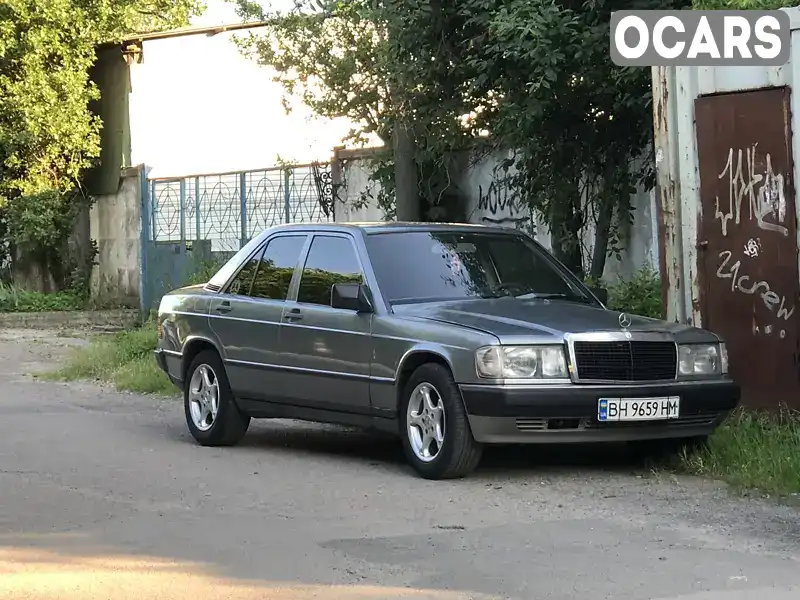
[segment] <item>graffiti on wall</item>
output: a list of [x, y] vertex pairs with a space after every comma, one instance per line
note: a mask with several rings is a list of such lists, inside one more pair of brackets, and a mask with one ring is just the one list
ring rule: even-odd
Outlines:
[[694, 100], [700, 199], [697, 248], [699, 303], [703, 327], [721, 336], [727, 343], [731, 374], [741, 386], [742, 406], [775, 409], [783, 402], [793, 408], [800, 407], [800, 371], [792, 354], [800, 350], [800, 286], [798, 282], [798, 254], [791, 121], [791, 88], [785, 86], [700, 96]]
[[485, 190], [481, 184], [479, 190], [478, 210], [480, 214], [481, 221], [488, 224], [496, 224], [521, 228], [530, 224], [530, 216], [522, 211], [508, 183], [501, 179], [494, 179]]
[[[754, 224], [760, 231], [777, 233], [782, 236], [788, 236], [788, 229], [785, 225], [787, 209], [784, 176], [773, 169], [771, 154], [765, 153], [762, 157], [757, 154], [757, 143], [745, 149], [729, 148], [724, 168], [717, 176], [727, 187], [727, 199], [716, 197], [714, 218], [719, 220], [723, 237], [728, 237], [730, 221], [739, 226], [743, 217]], [[741, 273], [742, 259], [734, 260], [732, 251], [725, 249], [718, 253], [720, 263], [715, 275], [721, 279], [730, 279], [730, 292], [759, 296], [770, 313], [776, 314], [779, 324], [789, 320], [795, 311], [793, 299], [775, 292], [767, 280], [752, 280], [749, 275]], [[759, 259], [763, 250], [761, 237], [752, 237], [743, 245], [743, 255], [750, 261]], [[782, 340], [787, 333], [783, 327], [768, 324], [763, 326], [763, 334], [770, 335], [775, 331]], [[753, 335], [761, 334], [762, 326], [753, 320]]]
[[785, 193], [785, 183], [783, 175], [774, 171], [770, 154], [766, 153], [762, 156], [757, 155], [757, 143], [748, 148], [744, 149], [729, 148], [724, 169], [718, 174], [718, 178], [726, 182], [728, 189], [727, 206], [721, 205], [719, 196], [716, 200], [715, 218], [720, 219], [723, 237], [728, 235], [728, 223], [732, 218], [738, 226], [741, 222], [743, 205], [747, 208], [746, 217], [755, 222], [760, 230], [776, 232], [788, 237], [788, 228], [784, 225], [787, 212], [787, 203]]

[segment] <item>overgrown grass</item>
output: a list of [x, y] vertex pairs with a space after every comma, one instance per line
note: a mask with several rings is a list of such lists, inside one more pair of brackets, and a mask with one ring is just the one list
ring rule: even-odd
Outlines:
[[[95, 338], [88, 347], [77, 349], [63, 366], [53, 373], [45, 374], [40, 377], [59, 381], [96, 380], [113, 384], [118, 390], [174, 396], [179, 392], [156, 364], [153, 354], [158, 338], [155, 320], [155, 311], [151, 311], [150, 319], [141, 327]], [[14, 302], [8, 300], [7, 306], [17, 307], [16, 311], [59, 310], [73, 310], [84, 308], [90, 303], [85, 301], [81, 305], [78, 299], [65, 294], [37, 294], [15, 291], [10, 288], [0, 288], [0, 312], [13, 309], [4, 307], [2, 291], [6, 289], [8, 298], [18, 299]], [[201, 264], [185, 285], [207, 282], [221, 265], [221, 261], [209, 261]]]
[[800, 414], [786, 410], [777, 415], [761, 412], [738, 410], [710, 437], [708, 447], [682, 457], [681, 468], [691, 473], [720, 479], [739, 489], [756, 489], [762, 492], [775, 495], [800, 494]]
[[129, 302], [124, 302], [114, 299], [103, 299], [93, 298], [67, 291], [48, 293], [28, 291], [0, 282], [0, 313], [58, 312], [99, 310], [127, 308], [136, 308], [136, 304]]
[[68, 292], [60, 292], [51, 294], [21, 290], [0, 282], [0, 312], [28, 312], [51, 311], [72, 311], [86, 309], [88, 304], [87, 299]]
[[613, 310], [623, 311], [631, 314], [660, 319], [665, 318], [661, 298], [661, 278], [658, 272], [649, 268], [642, 268], [629, 278], [607, 285], [599, 281], [594, 281], [587, 278], [586, 283], [591, 286], [608, 288], [609, 296], [607, 306]]
[[61, 381], [92, 380], [113, 383], [118, 390], [165, 395], [174, 395], [178, 392], [155, 362], [153, 352], [157, 343], [157, 332], [154, 322], [149, 322], [142, 327], [95, 338], [88, 347], [77, 349], [64, 366], [45, 377]]

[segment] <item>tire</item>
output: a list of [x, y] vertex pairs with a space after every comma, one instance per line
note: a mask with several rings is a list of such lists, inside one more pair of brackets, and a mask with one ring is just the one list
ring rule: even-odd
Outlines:
[[[411, 376], [404, 389], [399, 414], [400, 431], [403, 448], [408, 462], [421, 477], [434, 480], [460, 478], [470, 474], [478, 465], [482, 456], [482, 446], [474, 440], [461, 396], [449, 369], [437, 363], [427, 363], [417, 368]], [[443, 420], [440, 412], [428, 410], [430, 417], [424, 416], [418, 422], [412, 415], [420, 416], [417, 409], [425, 406], [422, 390], [426, 390], [436, 406], [443, 406]], [[437, 445], [433, 453], [435, 439], [429, 446], [428, 458], [421, 458], [419, 447], [427, 430], [429, 435], [440, 434], [441, 448]], [[443, 421], [445, 427], [435, 427]], [[410, 426], [412, 419], [418, 424]]]
[[[184, 404], [186, 421], [190, 432], [196, 441], [203, 446], [232, 446], [240, 442], [246, 433], [250, 423], [250, 417], [241, 413], [235, 403], [223, 362], [218, 354], [212, 350], [204, 350], [196, 356], [189, 367], [184, 385]], [[215, 416], [213, 412], [213, 390], [207, 404], [203, 401], [197, 402], [193, 400], [193, 392], [202, 380], [205, 372], [212, 384], [209, 390], [217, 389], [217, 407]], [[200, 419], [204, 414], [213, 418]]]

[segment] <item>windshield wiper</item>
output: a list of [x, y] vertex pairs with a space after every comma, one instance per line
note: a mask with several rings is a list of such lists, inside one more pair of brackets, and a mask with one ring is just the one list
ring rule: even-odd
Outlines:
[[480, 296], [483, 299], [494, 299], [508, 297], [513, 296], [509, 293], [500, 291], [494, 291], [485, 293]]
[[554, 293], [541, 293], [529, 292], [529, 293], [518, 295], [517, 298], [544, 299], [557, 299], [572, 300], [584, 303], [594, 304], [590, 298], [576, 294]]

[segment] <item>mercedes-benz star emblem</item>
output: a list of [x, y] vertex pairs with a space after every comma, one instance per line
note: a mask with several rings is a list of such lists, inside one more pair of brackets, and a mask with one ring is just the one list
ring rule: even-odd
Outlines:
[[624, 329], [628, 328], [631, 324], [631, 321], [627, 314], [623, 313], [620, 313], [619, 318], [619, 323], [620, 327]]

